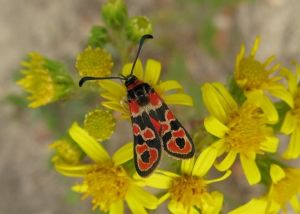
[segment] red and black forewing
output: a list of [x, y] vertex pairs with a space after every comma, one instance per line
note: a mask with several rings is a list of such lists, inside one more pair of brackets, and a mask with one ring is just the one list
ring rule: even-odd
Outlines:
[[195, 149], [191, 137], [172, 112], [155, 91], [152, 89], [150, 92], [149, 97], [151, 109], [149, 113], [152, 122], [157, 131], [162, 139], [163, 145], [164, 150], [170, 155], [174, 157], [182, 159], [186, 159], [190, 158], [194, 155]]
[[152, 173], [155, 169], [159, 163], [161, 156], [161, 143], [160, 138], [154, 126], [151, 121], [150, 117], [143, 107], [138, 106], [137, 108], [134, 103], [129, 105], [131, 110], [138, 109], [138, 113], [133, 112], [131, 118], [132, 122], [132, 126], [134, 138], [134, 161], [137, 173], [141, 176], [145, 177]]

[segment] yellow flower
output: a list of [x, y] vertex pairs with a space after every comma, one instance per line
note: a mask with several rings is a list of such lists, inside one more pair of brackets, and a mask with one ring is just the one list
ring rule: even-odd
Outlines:
[[223, 161], [215, 166], [222, 171], [230, 168], [239, 154], [242, 167], [248, 181], [251, 185], [259, 182], [261, 178], [260, 173], [255, 161], [256, 157], [256, 154], [262, 154], [265, 152], [276, 152], [278, 145], [278, 139], [273, 134], [273, 130], [267, 126], [268, 122], [265, 115], [258, 106], [248, 100], [244, 102], [240, 107], [238, 105], [224, 86], [219, 83], [205, 83], [202, 88], [203, 99], [206, 106], [211, 115], [204, 120], [204, 126], [209, 133], [219, 138], [211, 147], [217, 148], [219, 152], [218, 155], [219, 156], [225, 153], [227, 154]]
[[206, 180], [204, 177], [212, 166], [218, 151], [214, 148], [209, 148], [204, 150], [200, 156], [195, 161], [195, 157], [181, 162], [181, 171], [179, 175], [172, 172], [161, 170], [157, 170], [148, 178], [142, 179], [145, 184], [159, 189], [165, 189], [169, 191], [159, 199], [159, 203], [162, 203], [170, 197], [170, 202], [168, 206], [171, 213], [180, 214], [200, 213], [205, 214], [211, 214], [220, 213], [223, 202], [223, 195], [217, 191], [209, 192], [208, 188], [209, 184], [224, 180], [231, 174], [231, 171], [227, 171], [222, 177], [211, 180]]
[[297, 70], [295, 74], [287, 69], [282, 69], [282, 75], [285, 76], [288, 82], [288, 91], [291, 97], [291, 102], [287, 103], [290, 107], [291, 108], [286, 114], [281, 128], [281, 132], [287, 135], [291, 135], [290, 141], [287, 150], [283, 153], [284, 158], [289, 159], [294, 159], [299, 157], [300, 155], [300, 84], [299, 86], [300, 80], [300, 70], [299, 66], [297, 66]]
[[237, 55], [234, 76], [235, 80], [237, 84], [244, 92], [246, 97], [251, 100], [255, 103], [262, 108], [268, 118], [272, 123], [276, 123], [278, 119], [278, 115], [276, 110], [271, 100], [267, 97], [266, 92], [267, 92], [273, 96], [285, 101], [290, 102], [290, 98], [287, 94], [285, 87], [278, 81], [282, 78], [278, 76], [274, 76], [274, 72], [276, 72], [280, 66], [278, 63], [269, 69], [267, 68], [270, 63], [274, 60], [275, 56], [271, 56], [267, 58], [265, 62], [261, 62], [255, 59], [255, 55], [259, 46], [260, 40], [258, 36], [254, 43], [253, 47], [249, 56], [245, 56], [245, 48], [243, 44], [240, 51], [241, 52]]
[[300, 203], [298, 198], [300, 191], [300, 169], [292, 168], [287, 168], [283, 169], [277, 165], [272, 164], [270, 170], [270, 175], [272, 179], [272, 183], [268, 192], [268, 194], [257, 199], [255, 198], [245, 204], [228, 213], [231, 214], [250, 214], [255, 213], [274, 214], [283, 211], [283, 213], [287, 213], [287, 206], [289, 203], [295, 213], [300, 213]]
[[59, 163], [63, 163], [73, 165], [75, 165], [79, 163], [83, 156], [83, 153], [81, 149], [73, 142], [69, 139], [65, 138], [67, 139], [63, 139], [57, 140], [50, 145], [50, 148], [54, 150], [56, 152], [55, 153], [51, 160], [54, 164]]
[[153, 30], [152, 31], [152, 26], [150, 21], [147, 17], [143, 16], [135, 16], [137, 17], [132, 17], [128, 22], [126, 27], [126, 31], [127, 37], [131, 40], [135, 42], [139, 40], [143, 35], [148, 34], [152, 34]]
[[144, 190], [138, 186], [136, 181], [128, 175], [122, 164], [133, 158], [133, 147], [132, 143], [128, 143], [115, 152], [111, 158], [108, 153], [98, 142], [76, 123], [74, 123], [69, 131], [70, 136], [94, 163], [73, 165], [60, 164], [56, 164], [55, 167], [57, 171], [66, 176], [83, 178], [83, 183], [73, 186], [73, 190], [84, 194], [83, 198], [91, 197], [92, 199], [93, 209], [99, 208], [101, 211], [108, 212], [112, 214], [120, 214], [124, 213], [124, 200], [127, 202], [128, 206], [132, 213], [139, 214], [147, 213], [146, 208], [151, 209], [155, 209], [157, 206], [157, 198]]
[[93, 48], [89, 46], [82, 53], [78, 54], [76, 61], [76, 65], [75, 65], [80, 75], [80, 76], [84, 76], [103, 77], [108, 76], [111, 74], [111, 70], [113, 66], [113, 63], [111, 55], [105, 49], [97, 47], [98, 48]]
[[48, 60], [38, 53], [34, 52], [28, 53], [29, 59], [21, 63], [24, 68], [21, 72], [23, 73], [24, 77], [17, 82], [26, 92], [30, 94], [27, 98], [30, 102], [28, 106], [32, 108], [36, 108], [50, 103], [55, 101], [63, 97], [69, 93], [73, 86], [73, 82], [69, 75], [65, 73], [63, 65], [54, 61]]
[[105, 140], [109, 139], [114, 132], [116, 123], [111, 112], [103, 109], [96, 109], [86, 114], [84, 122], [84, 129], [92, 136], [96, 139], [101, 142]]
[[[176, 81], [172, 80], [161, 82], [159, 80], [161, 69], [161, 64], [157, 61], [149, 59], [146, 64], [145, 73], [140, 60], [137, 61], [134, 70], [134, 75], [139, 79], [151, 85], [155, 90], [162, 98], [167, 104], [173, 104], [190, 106], [194, 105], [191, 97], [183, 92], [182, 86]], [[102, 105], [110, 109], [115, 110], [121, 113], [124, 118], [129, 118], [130, 116], [129, 110], [126, 99], [126, 95], [127, 93], [126, 88], [123, 83], [118, 83], [114, 81], [110, 80], [102, 80], [98, 82], [105, 91], [100, 95], [108, 101], [102, 102]], [[132, 63], [124, 65], [122, 72], [122, 75], [126, 76], [129, 75], [132, 67]]]

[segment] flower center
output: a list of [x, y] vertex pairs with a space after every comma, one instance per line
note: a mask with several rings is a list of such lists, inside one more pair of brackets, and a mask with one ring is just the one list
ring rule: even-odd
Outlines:
[[297, 91], [294, 97], [294, 110], [293, 108], [292, 113], [296, 116], [298, 124], [299, 126], [300, 124], [300, 87], [298, 87]]
[[238, 70], [239, 71], [235, 72], [235, 76], [236, 80], [240, 87], [246, 90], [251, 90], [260, 88], [262, 84], [267, 82], [268, 80], [269, 73], [265, 68], [263, 64], [256, 60], [255, 60], [253, 56], [249, 56], [248, 58], [244, 58], [240, 61]]
[[171, 195], [171, 199], [182, 204], [183, 204], [184, 207], [191, 207], [195, 205], [199, 207], [201, 207], [202, 198], [203, 194], [207, 192], [206, 187], [206, 185], [203, 180], [199, 177], [184, 175], [174, 180], [169, 191]]
[[229, 116], [229, 122], [227, 125], [230, 129], [227, 133], [225, 137], [225, 142], [228, 147], [227, 149], [229, 150], [233, 149], [237, 152], [246, 153], [253, 151], [258, 152], [260, 147], [260, 143], [264, 141], [266, 133], [266, 128], [265, 121], [263, 113], [261, 109], [250, 103], [245, 102], [239, 109], [232, 112]]
[[282, 205], [283, 205], [288, 202], [291, 198], [299, 192], [300, 188], [300, 181], [299, 183], [300, 175], [300, 170], [294, 169], [286, 169], [285, 171], [286, 175], [287, 176], [278, 182], [279, 183], [273, 184], [274, 190], [273, 194], [273, 199], [278, 203]]
[[84, 178], [84, 182], [87, 186], [87, 190], [83, 198], [90, 196], [92, 197], [93, 209], [96, 209], [98, 206], [102, 211], [106, 212], [108, 211], [112, 203], [116, 202], [125, 198], [128, 189], [130, 184], [130, 180], [127, 174], [123, 168], [119, 166], [115, 166], [110, 162], [108, 163], [98, 164], [90, 171], [87, 174]]

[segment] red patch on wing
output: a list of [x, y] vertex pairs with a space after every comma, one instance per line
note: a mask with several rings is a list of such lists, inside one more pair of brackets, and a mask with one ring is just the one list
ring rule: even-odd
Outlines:
[[[153, 164], [157, 162], [158, 158], [158, 151], [154, 148], [152, 148], [148, 147], [148, 145], [144, 143], [144, 144], [136, 146], [136, 150], [138, 158], [137, 162], [139, 167], [140, 171], [146, 171], [150, 169], [153, 165]], [[149, 157], [148, 162], [144, 162], [141, 157], [146, 151], [149, 155]]]
[[177, 130], [172, 132], [172, 136], [176, 138], [182, 138], [186, 135], [184, 130], [181, 128]]
[[167, 146], [170, 152], [175, 153], [183, 154], [187, 154], [191, 151], [192, 147], [191, 143], [190, 142], [190, 141], [185, 138], [184, 137], [185, 143], [183, 148], [181, 148], [179, 147], [174, 139], [172, 139], [168, 142]]
[[149, 94], [150, 102], [154, 107], [155, 105], [155, 107], [160, 105], [161, 104], [161, 100], [159, 96], [154, 92], [153, 92]]
[[150, 128], [146, 128], [146, 129], [142, 131], [142, 136], [145, 141], [150, 140], [155, 138], [155, 133]]
[[131, 112], [132, 113], [137, 114], [139, 111], [139, 106], [136, 100], [131, 100], [129, 103], [129, 108]]
[[157, 133], [160, 133], [161, 129], [161, 125], [160, 124], [157, 120], [153, 119], [150, 115], [150, 120], [155, 129]]
[[140, 131], [141, 133], [140, 128], [137, 124], [133, 123], [132, 125], [133, 133], [135, 136], [139, 135]]
[[162, 123], [161, 126], [162, 127], [161, 130], [161, 135], [163, 135], [168, 132], [170, 131], [171, 127], [169, 123]]
[[165, 117], [167, 121], [169, 121], [176, 120], [175, 116], [173, 114], [170, 110], [167, 110], [165, 114]]

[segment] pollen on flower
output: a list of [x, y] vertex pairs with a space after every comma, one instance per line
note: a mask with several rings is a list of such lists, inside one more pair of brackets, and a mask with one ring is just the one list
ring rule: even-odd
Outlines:
[[271, 79], [270, 74], [274, 72], [278, 69], [279, 65], [275, 65], [269, 69], [265, 68], [273, 61], [274, 57], [275, 56], [271, 56], [263, 63], [255, 59], [255, 54], [257, 50], [259, 43], [259, 39], [257, 38], [254, 45], [250, 55], [247, 58], [244, 54], [244, 48], [242, 48], [240, 53], [237, 58], [236, 64], [236, 68], [234, 74], [235, 79], [240, 88], [245, 89], [243, 90], [248, 91], [257, 89], [261, 89], [267, 84], [271, 81], [277, 79]]
[[298, 194], [300, 190], [300, 181], [299, 183], [300, 175], [300, 171], [299, 169], [287, 168], [289, 169], [285, 169], [285, 172], [286, 176], [276, 184], [273, 184], [271, 194], [272, 199], [282, 206], [286, 203], [294, 196]]
[[97, 48], [87, 47], [84, 51], [77, 56], [76, 65], [77, 70], [78, 70], [80, 75], [82, 76], [86, 76], [103, 77], [108, 76], [111, 74], [111, 70], [113, 66], [113, 63], [111, 55], [104, 49], [100, 48]]
[[106, 110], [100, 109], [96, 109], [86, 114], [84, 122], [84, 129], [92, 136], [96, 139], [100, 141], [103, 141], [109, 139], [113, 133], [116, 125], [115, 121], [111, 112]]
[[185, 208], [190, 207], [196, 205], [201, 208], [201, 202], [203, 199], [203, 194], [207, 193], [206, 185], [204, 181], [204, 180], [199, 177], [188, 175], [184, 175], [180, 177], [179, 177], [173, 181], [169, 191], [171, 195], [171, 199], [182, 204]]
[[229, 150], [232, 149], [238, 152], [246, 153], [250, 151], [258, 152], [260, 147], [260, 143], [265, 140], [266, 131], [265, 118], [260, 108], [250, 103], [245, 102], [239, 109], [232, 112], [229, 116], [229, 122], [227, 125], [229, 130], [225, 137], [225, 142]]
[[113, 163], [107, 162], [109, 163], [104, 163], [98, 164], [91, 170], [90, 170], [84, 178], [84, 182], [87, 186], [87, 190], [83, 198], [92, 197], [93, 210], [99, 207], [101, 211], [107, 212], [109, 209], [112, 203], [116, 202], [125, 198], [128, 189], [130, 184], [130, 180], [127, 174], [123, 168], [119, 166], [114, 166]]

